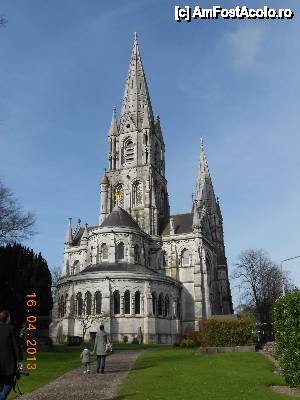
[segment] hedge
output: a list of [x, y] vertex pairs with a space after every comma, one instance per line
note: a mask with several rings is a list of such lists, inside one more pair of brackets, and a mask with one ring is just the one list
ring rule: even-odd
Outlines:
[[240, 346], [253, 344], [254, 339], [253, 332], [255, 329], [255, 322], [253, 318], [247, 314], [238, 318], [232, 317], [222, 317], [216, 318], [212, 317], [206, 320], [199, 321], [199, 331], [190, 332], [186, 335], [187, 339], [190, 339], [194, 341], [196, 345], [205, 347], [212, 346]]
[[276, 352], [280, 362], [286, 383], [291, 387], [295, 387], [300, 385], [300, 291], [298, 290], [279, 298], [276, 302], [273, 308], [273, 317], [275, 336]]

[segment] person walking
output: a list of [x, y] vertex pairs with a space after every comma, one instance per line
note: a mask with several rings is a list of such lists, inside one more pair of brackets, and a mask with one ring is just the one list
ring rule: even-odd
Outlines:
[[14, 384], [14, 379], [17, 369], [18, 362], [23, 360], [18, 349], [13, 327], [10, 323], [10, 315], [8, 311], [4, 310], [0, 312], [0, 400], [5, 400], [8, 396]]
[[103, 374], [105, 369], [106, 353], [107, 335], [107, 334], [104, 329], [104, 325], [101, 324], [99, 330], [96, 335], [95, 340], [93, 352], [94, 355], [96, 351], [97, 374], [100, 370], [101, 368], [101, 373]]
[[83, 370], [84, 374], [89, 374], [90, 372], [90, 350], [87, 348], [85, 348], [82, 352], [80, 356], [81, 360], [82, 358]]

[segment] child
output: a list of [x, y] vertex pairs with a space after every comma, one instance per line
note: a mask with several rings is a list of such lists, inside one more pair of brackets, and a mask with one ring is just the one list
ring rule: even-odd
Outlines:
[[91, 354], [89, 349], [87, 348], [85, 348], [82, 352], [80, 356], [81, 360], [82, 358], [83, 370], [84, 374], [89, 373], [90, 373], [90, 354]]

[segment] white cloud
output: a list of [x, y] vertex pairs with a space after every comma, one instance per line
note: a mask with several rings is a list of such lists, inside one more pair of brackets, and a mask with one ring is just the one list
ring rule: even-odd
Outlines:
[[259, 54], [261, 49], [262, 49], [264, 40], [266, 36], [266, 27], [258, 24], [251, 25], [244, 25], [240, 26], [234, 31], [228, 34], [226, 38], [227, 45], [229, 46], [233, 64], [236, 68], [247, 69], [255, 67], [257, 64]]

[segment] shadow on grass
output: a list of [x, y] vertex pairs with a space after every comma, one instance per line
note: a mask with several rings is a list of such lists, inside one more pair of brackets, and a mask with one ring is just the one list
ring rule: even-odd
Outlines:
[[127, 394], [115, 396], [112, 400], [126, 400], [128, 397], [133, 396], [137, 393], [127, 393]]
[[140, 366], [136, 366], [130, 369], [131, 371], [138, 370], [142, 370], [154, 367], [158, 364], [148, 364], [146, 365]]

